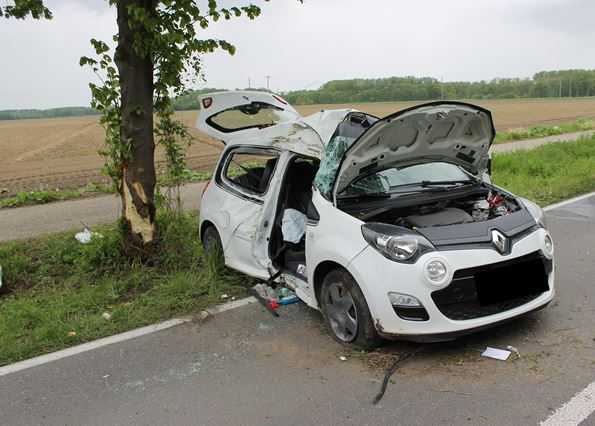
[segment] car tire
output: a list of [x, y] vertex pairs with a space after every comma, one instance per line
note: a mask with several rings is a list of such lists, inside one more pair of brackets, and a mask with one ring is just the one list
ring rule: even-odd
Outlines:
[[212, 225], [208, 225], [204, 230], [201, 237], [202, 243], [204, 250], [207, 255], [213, 255], [223, 259], [223, 249], [220, 236], [216, 228]]
[[353, 345], [363, 349], [372, 349], [380, 345], [382, 341], [375, 328], [366, 300], [357, 283], [349, 273], [342, 269], [335, 269], [327, 274], [323, 280], [320, 296], [320, 307], [329, 332], [335, 340], [344, 345]]

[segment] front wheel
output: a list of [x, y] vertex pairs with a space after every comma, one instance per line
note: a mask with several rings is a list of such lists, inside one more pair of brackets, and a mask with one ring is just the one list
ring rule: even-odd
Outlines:
[[346, 270], [336, 269], [327, 274], [323, 281], [321, 291], [321, 309], [328, 328], [332, 336], [339, 342], [343, 344], [351, 344], [366, 349], [370, 349], [379, 345], [382, 341], [376, 330], [365, 298], [358, 285], [350, 274]]

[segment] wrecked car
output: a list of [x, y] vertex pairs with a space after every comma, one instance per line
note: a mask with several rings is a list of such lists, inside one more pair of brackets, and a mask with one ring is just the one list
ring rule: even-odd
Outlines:
[[423, 341], [444, 341], [501, 323], [547, 306], [554, 296], [554, 245], [540, 207], [491, 183], [489, 149], [496, 133], [490, 111], [462, 102], [441, 101], [423, 104], [380, 118], [352, 109], [324, 110], [304, 118], [282, 98], [270, 93], [247, 91], [209, 94], [202, 96], [197, 128], [225, 144], [214, 174], [203, 193], [200, 214], [200, 234], [206, 251], [222, 252], [226, 265], [253, 277], [280, 282], [292, 289], [308, 306], [320, 310], [332, 336], [339, 342], [372, 348], [384, 338]]

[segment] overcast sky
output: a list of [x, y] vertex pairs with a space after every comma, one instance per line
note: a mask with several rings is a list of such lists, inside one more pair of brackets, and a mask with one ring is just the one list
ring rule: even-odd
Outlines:
[[[206, 86], [232, 89], [247, 86], [250, 77], [254, 86], [265, 86], [265, 75], [271, 75], [271, 89], [278, 91], [305, 88], [316, 88], [326, 81], [336, 79], [415, 75], [457, 80], [479, 80], [500, 77], [528, 77], [541, 70], [577, 68], [595, 68], [595, 1], [591, 0], [342, 0], [305, 0], [303, 5], [296, 0], [275, 0], [265, 3], [255, 1], [262, 6], [262, 15], [253, 22], [245, 18], [214, 24], [203, 34], [207, 37], [225, 38], [237, 46], [236, 56], [219, 53], [204, 56]], [[0, 20], [0, 108], [42, 108], [71, 105], [87, 105], [89, 100], [88, 82], [95, 77], [78, 66], [79, 56], [92, 53], [88, 41], [92, 37], [109, 40], [115, 32], [115, 15], [104, 0], [45, 0], [54, 13], [52, 22]]]

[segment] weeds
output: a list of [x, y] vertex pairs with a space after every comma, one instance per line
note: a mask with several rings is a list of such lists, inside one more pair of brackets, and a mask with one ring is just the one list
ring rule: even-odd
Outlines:
[[[161, 247], [147, 265], [133, 263], [122, 255], [120, 237], [116, 225], [93, 229], [103, 235], [85, 246], [77, 242], [73, 233], [64, 233], [26, 242], [15, 242], [0, 245], [0, 263], [4, 271], [4, 295], [0, 297], [0, 365], [92, 340], [179, 315], [189, 314], [221, 301], [221, 294], [244, 296], [247, 287], [253, 284], [249, 278], [229, 270], [223, 266], [220, 257], [207, 257], [203, 252], [198, 234], [198, 224], [196, 215], [162, 213], [158, 218], [161, 231]], [[109, 321], [101, 317], [105, 311], [113, 315]]]
[[595, 120], [589, 119], [581, 119], [574, 122], [561, 124], [554, 126], [540, 126], [524, 129], [515, 129], [505, 132], [497, 133], [495, 143], [503, 143], [522, 140], [540, 138], [568, 133], [591, 130], [595, 130]]
[[493, 181], [498, 185], [518, 195], [535, 201], [541, 205], [547, 205], [583, 193], [595, 190], [595, 137], [581, 139], [575, 142], [547, 144], [531, 150], [508, 153], [495, 154], [493, 160]]

